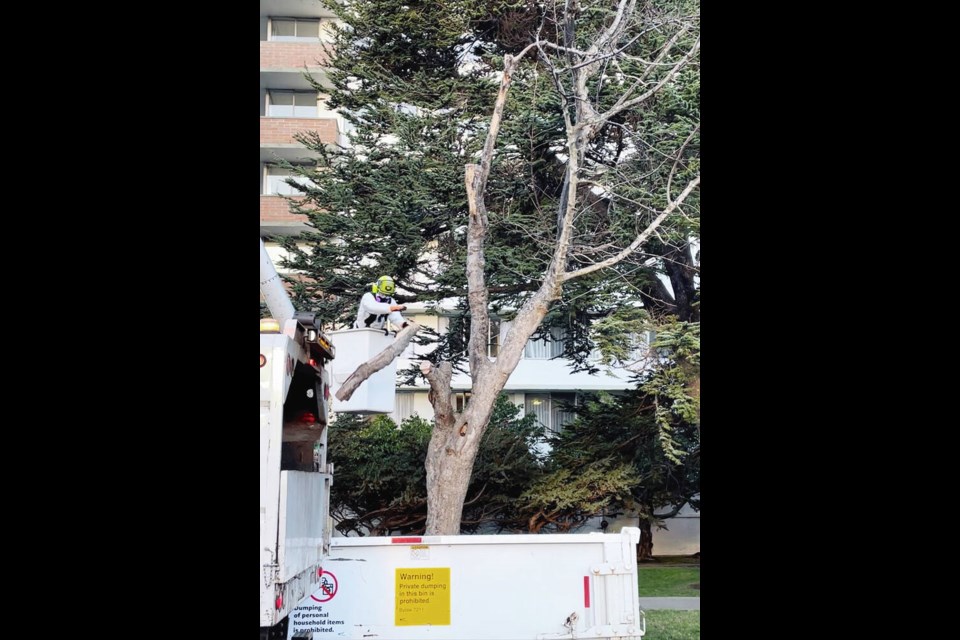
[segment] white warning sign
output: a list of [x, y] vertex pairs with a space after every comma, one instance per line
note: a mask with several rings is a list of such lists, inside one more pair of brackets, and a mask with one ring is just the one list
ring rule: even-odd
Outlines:
[[342, 617], [331, 612], [328, 603], [335, 598], [340, 589], [338, 579], [332, 572], [324, 570], [321, 575], [318, 589], [298, 607], [291, 612], [288, 631], [288, 638], [303, 637], [313, 637], [312, 634], [332, 634], [343, 630], [345, 622]]

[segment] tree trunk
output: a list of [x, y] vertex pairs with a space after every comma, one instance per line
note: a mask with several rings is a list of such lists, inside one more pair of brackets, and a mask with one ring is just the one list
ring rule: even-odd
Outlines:
[[700, 322], [700, 308], [694, 304], [697, 293], [695, 282], [697, 270], [693, 262], [689, 243], [685, 243], [665, 253], [664, 266], [673, 288], [676, 311], [679, 320], [687, 322]]
[[[428, 502], [428, 513], [425, 534], [430, 535], [459, 535], [463, 507], [478, 446], [468, 446], [459, 452], [444, 444], [443, 451], [439, 456], [429, 456], [426, 463]], [[438, 432], [435, 432], [432, 440], [437, 438]], [[431, 450], [435, 446], [431, 441]]]
[[652, 535], [652, 524], [644, 518], [640, 518], [638, 525], [641, 532], [640, 541], [638, 547], [638, 562], [646, 562], [652, 560], [652, 555], [653, 544]]
[[459, 535], [462, 512], [473, 464], [479, 447], [479, 438], [466, 437], [467, 429], [464, 419], [468, 412], [457, 416], [451, 403], [451, 389], [452, 367], [451, 362], [442, 362], [436, 366], [426, 363], [421, 364], [421, 370], [431, 387], [428, 397], [435, 411], [434, 423], [425, 464], [427, 492], [427, 518], [425, 528], [425, 535]]
[[[452, 367], [448, 361], [435, 368], [427, 368], [425, 374], [431, 385], [430, 400], [435, 410], [435, 423], [425, 464], [427, 480], [428, 509], [426, 535], [459, 535], [463, 507], [474, 463], [496, 399], [503, 387], [508, 373], [498, 373], [490, 365], [474, 378], [474, 389], [468, 405], [460, 415], [455, 414], [450, 403]], [[510, 362], [509, 352], [505, 357]]]

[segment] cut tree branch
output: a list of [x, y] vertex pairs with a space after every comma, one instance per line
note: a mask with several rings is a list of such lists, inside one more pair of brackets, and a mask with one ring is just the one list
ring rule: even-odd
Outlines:
[[334, 396], [339, 400], [344, 401], [349, 400], [358, 387], [371, 376], [387, 366], [400, 355], [421, 327], [416, 322], [410, 321], [407, 327], [403, 329], [397, 334], [394, 342], [370, 360], [358, 367], [346, 380]]

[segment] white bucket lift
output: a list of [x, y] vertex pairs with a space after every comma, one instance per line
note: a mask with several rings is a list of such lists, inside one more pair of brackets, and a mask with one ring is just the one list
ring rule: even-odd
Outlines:
[[[382, 330], [364, 328], [337, 331], [328, 333], [336, 348], [337, 358], [331, 362], [332, 374], [331, 393], [335, 394], [346, 380], [358, 367], [371, 359], [393, 343], [395, 335], [385, 335]], [[332, 397], [332, 410], [339, 413], [356, 413], [361, 414], [392, 413], [395, 409], [396, 375], [396, 359], [387, 366], [374, 374], [359, 386], [348, 401], [340, 401]]]

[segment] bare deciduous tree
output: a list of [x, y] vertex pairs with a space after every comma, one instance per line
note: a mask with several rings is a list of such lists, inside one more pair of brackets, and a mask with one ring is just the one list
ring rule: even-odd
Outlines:
[[[664, 160], [672, 164], [661, 200], [666, 203], [657, 213], [638, 209], [635, 216], [636, 231], [628, 242], [616, 242], [617, 235], [600, 233], [591, 222], [591, 203], [599, 193], [606, 197], [611, 186], [597, 179], [599, 174], [586, 157], [587, 147], [604, 127], [650, 100], [699, 57], [699, 16], [642, 16], [635, 0], [619, 0], [607, 16], [582, 19], [579, 0], [557, 0], [540, 29], [536, 40], [514, 56], [505, 56], [501, 81], [479, 164], [467, 164], [465, 173], [470, 212], [467, 239], [468, 302], [471, 318], [468, 354], [472, 388], [470, 403], [458, 415], [450, 404], [452, 367], [447, 363], [422, 369], [431, 387], [430, 398], [435, 410], [435, 425], [427, 457], [428, 517], [426, 527], [427, 534], [459, 534], [461, 513], [475, 457], [497, 397], [520, 360], [524, 346], [542, 322], [552, 303], [560, 298], [565, 282], [615, 265], [639, 251], [669, 217], [683, 214], [683, 203], [700, 187], [699, 171], [674, 193], [673, 177], [678, 174], [682, 152]], [[512, 79], [524, 58], [536, 54], [539, 72], [549, 72], [561, 98], [567, 160], [563, 194], [557, 212], [557, 230], [550, 248], [552, 257], [537, 290], [521, 305], [493, 363], [487, 356], [487, 339], [490, 317], [484, 270], [488, 215], [484, 197]], [[654, 58], [644, 61], [631, 53], [634, 41], [653, 32], [661, 35], [664, 42]], [[577, 28], [599, 23], [588, 39]], [[552, 38], [542, 36], [548, 25], [553, 25]], [[602, 84], [603, 91], [589, 89]]]

